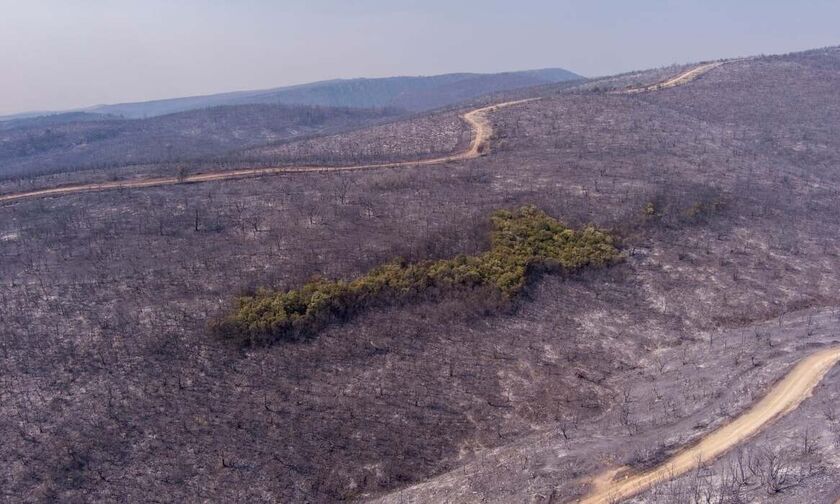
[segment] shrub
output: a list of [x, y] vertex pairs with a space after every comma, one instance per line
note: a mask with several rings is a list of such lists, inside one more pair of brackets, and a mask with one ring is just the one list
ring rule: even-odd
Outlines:
[[397, 259], [374, 269], [366, 275], [351, 281], [314, 280], [295, 290], [285, 291], [260, 290], [253, 295], [240, 297], [229, 314], [211, 325], [214, 331], [224, 338], [246, 345], [267, 344], [282, 340], [294, 340], [312, 334], [331, 321], [345, 319], [367, 306], [398, 303], [426, 296], [476, 289], [491, 289], [504, 301], [510, 300], [524, 288], [530, 272], [535, 270], [574, 271], [587, 266], [605, 266], [618, 260], [619, 255], [610, 235], [591, 226], [575, 232], [534, 207], [529, 206], [513, 211], [497, 211], [492, 214], [491, 250], [477, 256], [459, 256], [452, 259], [410, 263]]

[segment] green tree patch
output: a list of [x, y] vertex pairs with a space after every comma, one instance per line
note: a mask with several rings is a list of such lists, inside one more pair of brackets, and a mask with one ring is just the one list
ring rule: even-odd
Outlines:
[[411, 263], [397, 259], [374, 269], [362, 277], [349, 281], [314, 280], [295, 290], [283, 291], [260, 290], [256, 294], [239, 297], [230, 313], [211, 324], [212, 330], [225, 339], [244, 345], [262, 345], [287, 340], [293, 340], [314, 334], [328, 323], [347, 319], [365, 307], [406, 302], [414, 299], [474, 289], [490, 289], [505, 303], [522, 291], [531, 273], [537, 270], [571, 272], [586, 267], [603, 267], [619, 260], [619, 253], [610, 234], [591, 226], [575, 231], [530, 205], [513, 211], [502, 210], [492, 213], [491, 250], [476, 256], [459, 256], [452, 259]]

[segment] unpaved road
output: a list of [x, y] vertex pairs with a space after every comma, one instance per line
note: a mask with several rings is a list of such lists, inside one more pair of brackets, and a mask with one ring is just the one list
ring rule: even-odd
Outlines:
[[707, 463], [756, 434], [774, 420], [790, 412], [811, 395], [814, 389], [831, 368], [840, 361], [840, 347], [833, 347], [815, 353], [803, 359], [757, 403], [732, 422], [711, 433], [695, 445], [688, 447], [652, 470], [638, 474], [628, 474], [628, 470], [611, 470], [593, 480], [593, 492], [579, 502], [582, 504], [612, 504], [640, 493], [661, 482], [669, 480], [697, 468], [699, 463]]
[[615, 91], [614, 94], [635, 94], [656, 91], [675, 87], [686, 84], [698, 78], [712, 70], [724, 64], [723, 62], [712, 62], [714, 63], [703, 64], [688, 70], [667, 80], [651, 85]]
[[[411, 166], [424, 166], [475, 158], [481, 155], [493, 131], [486, 114], [502, 108], [541, 99], [533, 98], [500, 103], [476, 109], [466, 113], [461, 117], [473, 129], [473, 138], [471, 144], [465, 151], [446, 156], [414, 161], [342, 166], [311, 166], [258, 168], [193, 174], [180, 179], [176, 177], [160, 177], [71, 185], [0, 195], [0, 203], [8, 203], [25, 199], [120, 189], [128, 189], [191, 183], [228, 180], [289, 173], [354, 171]], [[724, 63], [717, 62], [698, 66], [662, 82], [648, 86], [612, 92], [618, 94], [633, 94], [670, 88], [688, 83]]]
[[469, 147], [464, 151], [446, 156], [414, 161], [344, 166], [276, 167], [234, 170], [221, 172], [200, 173], [187, 176], [181, 179], [174, 177], [162, 177], [73, 185], [0, 195], [0, 203], [40, 197], [59, 196], [78, 193], [122, 189], [140, 188], [188, 183], [208, 182], [287, 173], [352, 171], [409, 166], [431, 165], [474, 158], [480, 156], [493, 132], [492, 126], [486, 114], [502, 108], [537, 100], [540, 98], [527, 99], [500, 103], [476, 109], [462, 115], [462, 119], [471, 127], [473, 137]]

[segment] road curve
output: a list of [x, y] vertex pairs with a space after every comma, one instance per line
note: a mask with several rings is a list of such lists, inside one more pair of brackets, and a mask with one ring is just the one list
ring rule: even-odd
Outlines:
[[592, 493], [580, 501], [580, 504], [613, 504], [638, 494], [661, 482], [667, 481], [697, 468], [699, 463], [707, 463], [756, 434], [776, 419], [792, 411], [811, 395], [814, 389], [832, 367], [840, 361], [840, 347], [832, 347], [815, 353], [803, 359], [758, 402], [735, 420], [711, 433], [695, 445], [686, 448], [655, 468], [639, 474], [627, 474], [627, 470], [611, 470], [601, 476], [595, 478]]
[[445, 156], [413, 161], [341, 166], [293, 166], [246, 169], [192, 174], [182, 178], [174, 177], [158, 177], [142, 179], [71, 185], [0, 195], [0, 203], [4, 203], [40, 197], [60, 196], [79, 193], [121, 189], [144, 188], [148, 187], [227, 180], [286, 173], [354, 171], [407, 166], [419, 166], [439, 164], [479, 157], [484, 151], [486, 145], [493, 133], [492, 126], [486, 115], [502, 108], [537, 100], [537, 98], [504, 102], [479, 108], [463, 114], [462, 119], [472, 128], [472, 140], [468, 148], [461, 152]]
[[661, 90], [675, 87], [683, 85], [693, 81], [712, 70], [721, 66], [725, 62], [713, 62], [711, 63], [703, 64], [690, 69], [664, 81], [655, 84], [613, 91], [612, 94], [636, 94]]
[[[493, 131], [492, 126], [487, 118], [487, 114], [502, 108], [537, 100], [541, 98], [532, 98], [505, 102], [479, 108], [466, 113], [461, 117], [473, 129], [473, 137], [469, 146], [465, 151], [445, 156], [413, 161], [342, 166], [285, 166], [234, 170], [193, 174], [182, 178], [174, 177], [157, 177], [140, 179], [69, 185], [16, 193], [0, 194], [0, 204], [14, 202], [26, 199], [111, 190], [141, 188], [179, 184], [229, 180], [261, 176], [294, 173], [314, 173], [354, 171], [411, 166], [424, 166], [475, 158], [481, 155]], [[656, 84], [611, 92], [615, 94], [634, 94], [676, 87], [690, 82], [711, 70], [723, 64], [723, 61], [697, 66], [669, 79]]]

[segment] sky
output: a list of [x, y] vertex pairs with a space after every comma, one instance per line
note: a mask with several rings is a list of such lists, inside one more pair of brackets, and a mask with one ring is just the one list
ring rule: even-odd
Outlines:
[[452, 72], [490, 72], [552, 67], [562, 67], [589, 77], [723, 57], [781, 53], [840, 44], [840, 0], [825, 0], [439, 0], [0, 0], [0, 115], [31, 111], [63, 110], [93, 105], [267, 88], [334, 78], [428, 75]]

